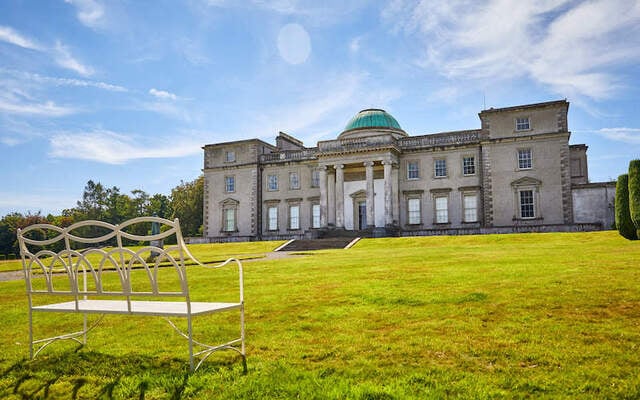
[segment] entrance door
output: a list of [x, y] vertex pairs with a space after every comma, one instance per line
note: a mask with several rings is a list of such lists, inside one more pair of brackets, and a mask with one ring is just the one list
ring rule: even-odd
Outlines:
[[363, 230], [367, 228], [367, 222], [366, 217], [367, 219], [366, 201], [362, 201], [358, 202], [358, 228], [359, 230]]

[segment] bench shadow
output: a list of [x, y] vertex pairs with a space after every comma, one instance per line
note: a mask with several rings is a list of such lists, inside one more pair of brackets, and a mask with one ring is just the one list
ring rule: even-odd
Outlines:
[[[100, 399], [112, 399], [121, 396], [116, 396], [118, 390], [127, 390], [127, 397], [143, 399], [152, 387], [161, 387], [171, 399], [180, 399], [189, 383], [189, 378], [193, 375], [212, 373], [222, 370], [234, 369], [238, 365], [231, 360], [204, 365], [195, 373], [189, 373], [188, 361], [177, 358], [157, 358], [136, 354], [116, 356], [93, 351], [84, 351], [81, 346], [75, 350], [49, 355], [40, 355], [34, 360], [22, 359], [0, 372], [0, 399], [12, 396], [23, 399], [56, 397], [62, 389], [71, 399], [86, 398], [88, 392], [93, 397]], [[191, 387], [189, 391], [191, 395], [197, 394], [199, 388]]]

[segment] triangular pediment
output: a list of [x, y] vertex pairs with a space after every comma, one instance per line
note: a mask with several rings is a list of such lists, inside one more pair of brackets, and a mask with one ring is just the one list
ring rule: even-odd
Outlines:
[[219, 204], [222, 206], [235, 206], [239, 204], [239, 201], [236, 200], [232, 198], [227, 198], [219, 202]]
[[513, 186], [540, 186], [543, 182], [533, 177], [523, 177], [511, 182], [512, 187]]
[[366, 197], [366, 191], [364, 190], [359, 190], [355, 192], [349, 195], [351, 196], [349, 197], [356, 198]]

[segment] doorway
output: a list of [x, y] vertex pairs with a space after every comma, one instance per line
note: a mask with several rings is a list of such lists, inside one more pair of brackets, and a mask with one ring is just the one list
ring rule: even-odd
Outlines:
[[357, 203], [358, 207], [358, 229], [361, 230], [365, 230], [367, 227], [367, 216], [366, 201], [360, 201]]

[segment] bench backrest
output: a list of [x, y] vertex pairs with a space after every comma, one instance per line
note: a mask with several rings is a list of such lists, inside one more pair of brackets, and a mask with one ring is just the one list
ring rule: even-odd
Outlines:
[[[172, 221], [157, 217], [138, 217], [116, 225], [96, 220], [82, 221], [64, 228], [48, 224], [34, 224], [17, 232], [27, 291], [31, 301], [31, 294], [50, 294], [69, 295], [78, 298], [92, 295], [101, 296], [145, 296], [182, 297], [189, 301], [189, 292], [185, 267], [185, 258], [189, 258], [199, 264], [187, 248], [182, 236], [178, 219]], [[175, 270], [176, 275], [169, 280], [165, 273], [166, 286], [159, 278], [159, 270], [162, 266]], [[134, 283], [131, 272], [135, 269], [146, 270], [146, 279], [137, 278]], [[162, 243], [175, 238], [175, 244], [163, 248]], [[58, 274], [66, 275], [66, 279], [54, 278]], [[39, 276], [45, 278], [33, 280]]]

